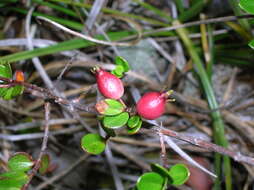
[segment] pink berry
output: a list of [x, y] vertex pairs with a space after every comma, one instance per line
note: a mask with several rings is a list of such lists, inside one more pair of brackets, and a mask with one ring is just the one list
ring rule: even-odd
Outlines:
[[98, 88], [102, 95], [108, 98], [115, 99], [119, 99], [123, 96], [124, 92], [124, 89], [122, 81], [114, 75], [100, 68], [96, 68], [95, 70], [97, 83]]
[[152, 120], [157, 118], [161, 116], [165, 111], [165, 106], [167, 98], [168, 97], [166, 93], [154, 92], [149, 92], [147, 93], [141, 97], [141, 98], [137, 103], [136, 109], [137, 109], [138, 114], [142, 117], [146, 119]]

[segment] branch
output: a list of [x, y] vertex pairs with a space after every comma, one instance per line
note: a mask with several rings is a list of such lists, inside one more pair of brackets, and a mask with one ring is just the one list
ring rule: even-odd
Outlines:
[[0, 76], [0, 81], [3, 81], [8, 83], [3, 85], [11, 86], [20, 85], [21, 85], [25, 87], [28, 92], [37, 97], [44, 98], [42, 99], [49, 100], [53, 100], [55, 103], [60, 104], [66, 106], [70, 106], [82, 111], [84, 111], [90, 113], [98, 114], [95, 109], [94, 106], [95, 105], [84, 105], [76, 104], [68, 100], [69, 99], [62, 98], [53, 94], [52, 92], [45, 88], [39, 87], [35, 85], [29, 83], [17, 81], [15, 80], [3, 77]]
[[43, 156], [47, 148], [47, 145], [49, 133], [49, 126], [50, 110], [50, 104], [49, 102], [45, 102], [45, 124], [44, 135], [42, 144], [40, 152], [38, 159], [37, 159], [34, 167], [31, 174], [29, 175], [29, 179], [27, 183], [26, 183], [22, 189], [22, 190], [26, 190], [28, 187], [32, 179], [35, 175], [40, 167], [41, 163], [42, 156]]
[[217, 145], [203, 140], [199, 138], [194, 137], [181, 134], [177, 132], [167, 129], [160, 128], [159, 130], [157, 129], [155, 130], [158, 130], [160, 134], [161, 133], [168, 136], [173, 137], [180, 140], [190, 143], [196, 146], [198, 146], [202, 148], [207, 149], [211, 151], [219, 153], [223, 155], [226, 155], [234, 159], [235, 161], [240, 162], [246, 163], [254, 166], [254, 158], [247, 156], [242, 155], [240, 152], [234, 152], [222, 147]]

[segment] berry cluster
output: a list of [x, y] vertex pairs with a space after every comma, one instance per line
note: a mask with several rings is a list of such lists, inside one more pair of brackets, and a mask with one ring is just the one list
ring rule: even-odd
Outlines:
[[142, 125], [142, 118], [144, 119], [153, 120], [158, 118], [163, 115], [165, 111], [165, 107], [169, 97], [172, 91], [164, 92], [149, 92], [143, 95], [138, 101], [136, 105], [134, 110], [127, 107], [122, 99], [121, 99], [124, 94], [124, 86], [122, 81], [120, 78], [124, 76], [124, 73], [129, 71], [130, 68], [127, 61], [121, 57], [116, 57], [115, 61], [116, 65], [115, 69], [110, 73], [99, 67], [94, 67], [92, 70], [96, 78], [97, 87], [98, 87], [99, 92], [106, 98], [101, 100], [96, 103], [95, 108], [100, 115], [98, 117], [102, 125], [100, 125], [107, 135], [103, 137], [99, 134], [90, 133], [83, 136], [81, 140], [81, 147], [87, 152], [94, 154], [99, 154], [104, 151], [107, 141], [110, 137], [114, 137], [116, 135], [115, 130], [124, 126], [128, 127], [127, 128], [127, 133], [131, 135], [137, 133], [140, 129]]
[[[166, 102], [170, 94], [171, 93], [165, 92], [148, 92], [140, 98], [141, 99], [137, 102], [136, 109], [138, 115], [145, 119], [153, 120], [158, 118], [165, 112], [165, 108]], [[106, 97], [109, 98], [118, 100], [122, 97], [124, 93], [124, 89], [122, 81], [114, 75], [100, 68], [96, 68], [95, 70], [94, 68], [98, 88], [101, 94]]]

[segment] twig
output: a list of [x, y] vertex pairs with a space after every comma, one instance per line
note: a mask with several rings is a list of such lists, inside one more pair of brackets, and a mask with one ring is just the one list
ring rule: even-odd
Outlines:
[[[51, 80], [44, 69], [38, 57], [33, 57], [35, 58], [32, 58], [33, 63], [36, 69], [42, 78], [44, 82], [49, 89], [53, 89], [54, 87], [54, 86]], [[29, 50], [33, 50], [34, 49], [32, 41], [32, 37], [30, 29], [31, 21], [31, 19], [32, 13], [35, 7], [34, 6], [30, 8], [26, 17], [25, 32], [26, 32], [27, 42], [27, 46]]]
[[[96, 39], [86, 35], [79, 33], [68, 28], [58, 23], [44, 17], [38, 16], [37, 19], [39, 19], [43, 20], [52, 24], [56, 27], [75, 36], [79, 37], [86, 40], [96, 43], [104, 45], [117, 46], [130, 46], [138, 42], [135, 40], [131, 42], [110, 42]], [[127, 20], [132, 24], [134, 25], [136, 30], [137, 30], [138, 34], [138, 39], [142, 38], [141, 37], [141, 29], [139, 25], [135, 22], [129, 19]], [[119, 19], [126, 20], [128, 19], [125, 18], [119, 17]]]
[[41, 114], [37, 112], [30, 112], [26, 111], [23, 109], [15, 107], [13, 107], [9, 105], [8, 105], [4, 102], [0, 101], [0, 107], [4, 108], [7, 113], [7, 111], [11, 112], [21, 115], [30, 116], [36, 118], [43, 118], [43, 113]]
[[[3, 139], [11, 141], [17, 141], [28, 140], [42, 138], [44, 135], [44, 133], [33, 133], [31, 134], [20, 134], [14, 135], [4, 134], [0, 134], [0, 139]], [[70, 134], [78, 132], [83, 130], [84, 128], [80, 126], [76, 126], [78, 127], [67, 128], [60, 130], [54, 131], [49, 133], [49, 136], [52, 136], [66, 134]]]
[[90, 31], [95, 23], [98, 16], [101, 11], [101, 10], [105, 4], [105, 0], [95, 0], [91, 9], [89, 15], [87, 15], [87, 18], [85, 24], [87, 28], [87, 30], [89, 30]]
[[144, 32], [143, 35], [147, 35], [152, 34], [159, 32], [169, 31], [176, 30], [176, 29], [189, 27], [196, 26], [202, 24], [210, 24], [223, 22], [230, 21], [234, 21], [240, 19], [249, 19], [254, 17], [254, 15], [248, 14], [247, 15], [235, 16], [230, 16], [214, 18], [202, 20], [190, 22], [182, 24], [175, 26], [173, 26], [162, 28], [147, 32]]
[[82, 106], [84, 105], [75, 104], [68, 100], [55, 95], [48, 90], [48, 89], [40, 87], [37, 86], [29, 83], [23, 82], [21, 82], [7, 78], [3, 77], [0, 77], [0, 80], [4, 81], [15, 86], [16, 85], [21, 85], [25, 87], [27, 91], [31, 93], [32, 95], [45, 99], [52, 100], [56, 103], [67, 106], [71, 106], [72, 107], [86, 112], [93, 113], [97, 113], [95, 109], [94, 110], [94, 105]]
[[77, 54], [73, 56], [69, 62], [68, 61], [66, 65], [65, 63], [65, 65], [61, 72], [57, 78], [56, 83], [55, 81], [55, 86], [58, 86], [59, 82], [61, 81], [63, 76], [68, 68], [69, 68], [72, 63], [75, 58], [76, 60]]
[[163, 165], [165, 168], [168, 168], [169, 165], [168, 160], [166, 154], [166, 147], [164, 142], [165, 140], [164, 141], [164, 136], [163, 134], [159, 132], [158, 135], [159, 133], [160, 140], [161, 150], [161, 154], [160, 154]]
[[234, 159], [235, 161], [240, 162], [246, 163], [252, 165], [254, 165], [254, 158], [242, 155], [240, 152], [234, 152], [222, 147], [217, 145], [203, 140], [199, 138], [189, 136], [181, 134], [177, 132], [167, 129], [160, 128], [159, 131], [160, 132], [165, 135], [187, 142], [205, 149], [225, 155], [226, 155]]
[[36, 159], [35, 165], [33, 169], [31, 174], [29, 175], [29, 179], [27, 183], [23, 186], [22, 190], [26, 190], [28, 187], [32, 179], [35, 175], [40, 167], [41, 161], [41, 159], [47, 148], [47, 145], [49, 133], [49, 126], [50, 110], [50, 104], [49, 102], [45, 102], [45, 124], [44, 135], [42, 144], [41, 148], [40, 153], [37, 160]]
[[116, 189], [117, 190], [124, 190], [124, 188], [121, 178], [120, 178], [118, 169], [115, 164], [114, 162], [114, 158], [111, 150], [110, 144], [108, 144], [105, 150], [106, 158], [108, 163], [113, 176]]

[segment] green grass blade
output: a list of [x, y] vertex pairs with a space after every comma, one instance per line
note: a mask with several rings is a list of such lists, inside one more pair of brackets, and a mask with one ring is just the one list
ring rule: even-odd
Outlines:
[[[238, 16], [243, 15], [243, 13], [240, 7], [239, 6], [239, 2], [235, 0], [229, 0], [229, 4], [230, 3], [235, 15]], [[246, 31], [250, 31], [251, 28], [249, 23], [247, 19], [241, 19], [238, 21], [241, 25]]]
[[[111, 14], [115, 16], [122, 16], [127, 17], [132, 19], [136, 19], [138, 20], [147, 22], [151, 24], [162, 26], [167, 26], [169, 25], [165, 23], [157, 20], [141, 16], [133, 14], [126, 13], [116, 10], [108, 8], [102, 8], [101, 12], [102, 11], [104, 13]], [[83, 3], [75, 2], [71, 0], [48, 0], [46, 1], [58, 2], [68, 4], [73, 6], [82, 7], [87, 9], [91, 9], [92, 7], [92, 5], [87, 4]]]
[[[180, 28], [176, 30], [176, 31], [186, 47], [192, 59], [196, 69], [196, 71], [199, 77], [207, 99], [210, 109], [217, 109], [218, 105], [209, 79], [202, 62], [191, 40], [189, 39], [187, 30], [184, 28]], [[220, 113], [219, 110], [211, 113], [211, 114], [213, 121], [214, 137], [215, 143], [224, 147], [228, 147], [228, 142], [226, 138], [225, 139], [224, 124]], [[223, 156], [224, 164], [224, 170], [226, 178], [226, 189], [228, 190], [232, 190], [231, 170], [231, 166], [229, 157], [227, 156]], [[215, 164], [216, 174], [220, 177], [221, 164], [220, 161], [220, 155], [216, 154], [215, 159]], [[174, 21], [175, 26], [180, 24], [180, 22], [178, 21]], [[219, 178], [215, 181], [219, 182]]]
[[79, 18], [77, 14], [75, 14], [77, 13], [73, 11], [68, 8], [67, 8], [51, 3], [40, 0], [32, 0], [32, 1], [44, 6], [46, 6], [58, 11], [67, 15], [77, 18]]
[[[60, 52], [65, 51], [76, 49], [83, 48], [96, 45], [96, 44], [83, 39], [77, 38], [78, 39], [74, 39], [67, 41], [66, 41], [47, 47], [41, 48], [37, 48], [33, 50], [25, 51], [12, 54], [5, 56], [0, 57], [0, 62], [3, 61], [7, 61], [10, 63], [23, 60], [30, 59], [34, 57], [48, 55]], [[125, 32], [116, 32], [108, 33], [109, 38], [113, 41], [118, 40], [119, 40], [132, 34], [134, 33], [123, 31]], [[98, 39], [105, 39], [101, 36], [98, 36]]]
[[210, 80], [211, 81], [212, 74], [212, 70], [214, 62], [214, 57], [215, 57], [214, 55], [215, 51], [214, 44], [214, 40], [212, 32], [213, 32], [213, 28], [211, 24], [207, 26], [208, 32], [208, 40], [209, 50], [210, 58], [209, 62], [207, 66], [207, 73]]
[[198, 15], [209, 1], [207, 0], [200, 0], [198, 1], [187, 10], [183, 12], [183, 13], [179, 15], [178, 19], [182, 22], [188, 21], [189, 20], [194, 17]]
[[[45, 17], [59, 23], [60, 24], [61, 24], [70, 28], [81, 31], [83, 28], [83, 24], [81, 24], [81, 23], [69, 20], [60, 18], [54, 16], [50, 16], [42, 13], [37, 12], [33, 12], [32, 16], [40, 16]], [[13, 7], [11, 8], [10, 9], [10, 10], [21, 13], [25, 15], [29, 12], [27, 10], [22, 8], [17, 8]]]
[[177, 9], [180, 13], [181, 15], [185, 10], [184, 9], [183, 0], [174, 0], [174, 1], [176, 5]]
[[143, 2], [139, 0], [131, 0], [137, 3], [143, 7], [153, 12], [163, 18], [165, 18], [170, 22], [174, 21], [173, 20], [172, 17], [168, 15], [168, 14], [161, 10], [147, 3]]

